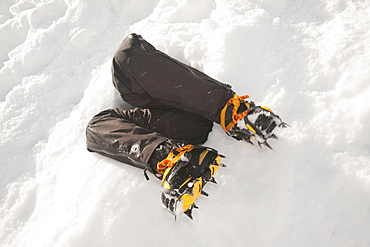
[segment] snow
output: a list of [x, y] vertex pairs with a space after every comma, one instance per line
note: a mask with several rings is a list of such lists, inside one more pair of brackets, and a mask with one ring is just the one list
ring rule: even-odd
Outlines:
[[[368, 59], [370, 55], [370, 1], [322, 0], [303, 1], [281, 0], [183, 0], [105, 0], [5, 0], [0, 3], [0, 225], [0, 246], [267, 246], [370, 246], [370, 154], [369, 150], [370, 94], [370, 72]], [[205, 190], [211, 196], [199, 198], [193, 221], [182, 215], [176, 220], [161, 207], [159, 183], [153, 176], [147, 182], [140, 170], [86, 151], [84, 129], [93, 115], [107, 108], [126, 107], [112, 86], [110, 71], [111, 58], [123, 38], [133, 32], [140, 34], [159, 49], [223, 82], [230, 84], [239, 95], [248, 94], [253, 101], [271, 108], [293, 127], [278, 131], [279, 140], [270, 140], [273, 151], [233, 140], [225, 135], [219, 126], [215, 126], [206, 145], [215, 148], [228, 157], [216, 175], [217, 185], [207, 184]]]

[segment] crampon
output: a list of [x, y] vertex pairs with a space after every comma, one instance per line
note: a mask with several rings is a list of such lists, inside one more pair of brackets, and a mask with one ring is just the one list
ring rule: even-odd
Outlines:
[[289, 126], [288, 124], [282, 121], [280, 117], [269, 108], [261, 106], [257, 106], [252, 102], [245, 101], [248, 96], [240, 96], [235, 95], [227, 104], [221, 112], [221, 126], [228, 135], [238, 140], [243, 140], [253, 145], [252, 139], [255, 138], [260, 148], [263, 145], [271, 149], [273, 148], [268, 144], [267, 140], [271, 138], [278, 139], [274, 132], [276, 127], [285, 128]]
[[188, 145], [181, 148], [171, 151], [166, 159], [158, 163], [157, 169], [160, 173], [163, 172], [163, 176], [161, 184], [161, 198], [163, 207], [169, 212], [175, 216], [175, 219], [183, 213], [193, 220], [192, 210], [198, 208], [195, 203], [195, 202], [200, 195], [209, 196], [203, 189], [206, 183], [211, 182], [216, 183], [214, 176], [219, 167], [224, 167], [225, 165], [221, 163], [221, 158], [225, 158], [215, 150], [210, 148], [199, 146]]

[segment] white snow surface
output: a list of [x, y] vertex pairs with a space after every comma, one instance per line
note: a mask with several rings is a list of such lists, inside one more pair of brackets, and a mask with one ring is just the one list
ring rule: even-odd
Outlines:
[[[304, 1], [282, 0], [70, 0], [1, 0], [0, 8], [0, 246], [13, 246], [208, 246], [370, 246], [370, 128], [370, 0], [316, 0]], [[112, 86], [110, 70], [112, 56], [123, 38], [133, 32], [140, 34], [157, 48], [231, 86], [240, 95], [247, 94], [258, 104], [272, 108], [291, 128], [278, 130], [279, 140], [270, 140], [273, 151], [237, 141], [225, 135], [220, 127], [215, 125], [206, 145], [216, 149], [228, 157], [216, 175], [217, 185], [207, 183], [205, 190], [211, 196], [198, 199], [193, 221], [182, 215], [176, 220], [161, 207], [159, 181], [153, 177], [147, 182], [141, 170], [89, 152], [85, 148], [85, 128], [89, 120], [102, 109], [126, 106]]]

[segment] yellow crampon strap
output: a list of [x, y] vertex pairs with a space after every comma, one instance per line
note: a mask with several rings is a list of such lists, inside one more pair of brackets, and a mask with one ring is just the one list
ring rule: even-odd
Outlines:
[[166, 159], [162, 160], [162, 161], [157, 163], [157, 170], [159, 174], [163, 174], [166, 169], [169, 168], [173, 167], [175, 163], [179, 160], [184, 153], [192, 150], [193, 149], [193, 145], [189, 145], [191, 144], [184, 146], [177, 149], [174, 151], [180, 152], [176, 155], [174, 154], [172, 150], [171, 150]]
[[[237, 95], [237, 94], [233, 94], [235, 95], [231, 98], [229, 100], [222, 110], [221, 112], [220, 119], [220, 124], [224, 131], [227, 132], [231, 130], [239, 120], [243, 118], [248, 114], [248, 110], [243, 112], [239, 114], [237, 112], [240, 106], [240, 102], [249, 97], [248, 95], [240, 96]], [[230, 105], [233, 105], [231, 122], [227, 124], [226, 121], [226, 114], [227, 110]], [[250, 109], [250, 104], [246, 102], [245, 103], [248, 109]]]

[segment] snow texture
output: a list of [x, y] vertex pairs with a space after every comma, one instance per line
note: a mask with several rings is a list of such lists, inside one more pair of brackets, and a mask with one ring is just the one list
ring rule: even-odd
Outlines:
[[[370, 97], [370, 2], [366, 0], [316, 0], [304, 1], [282, 0], [155, 0], [1, 0], [0, 8], [0, 246], [69, 246], [73, 247], [94, 246], [323, 246], [370, 246], [370, 153], [369, 149]], [[159, 49], [223, 82], [230, 84], [239, 95], [249, 94], [252, 101], [271, 108], [292, 127], [278, 131], [279, 140], [271, 140], [273, 151], [237, 141], [225, 135], [219, 125], [215, 126], [206, 145], [215, 148], [228, 157], [227, 168], [220, 168], [216, 175], [217, 185], [207, 184], [205, 189], [211, 196], [199, 198], [193, 221], [182, 215], [176, 221], [161, 207], [159, 181], [154, 178], [147, 182], [140, 170], [86, 151], [84, 131], [87, 123], [99, 111], [109, 108], [126, 106], [115, 91], [111, 82], [110, 65], [114, 52], [124, 37], [133, 32], [140, 34]]]

